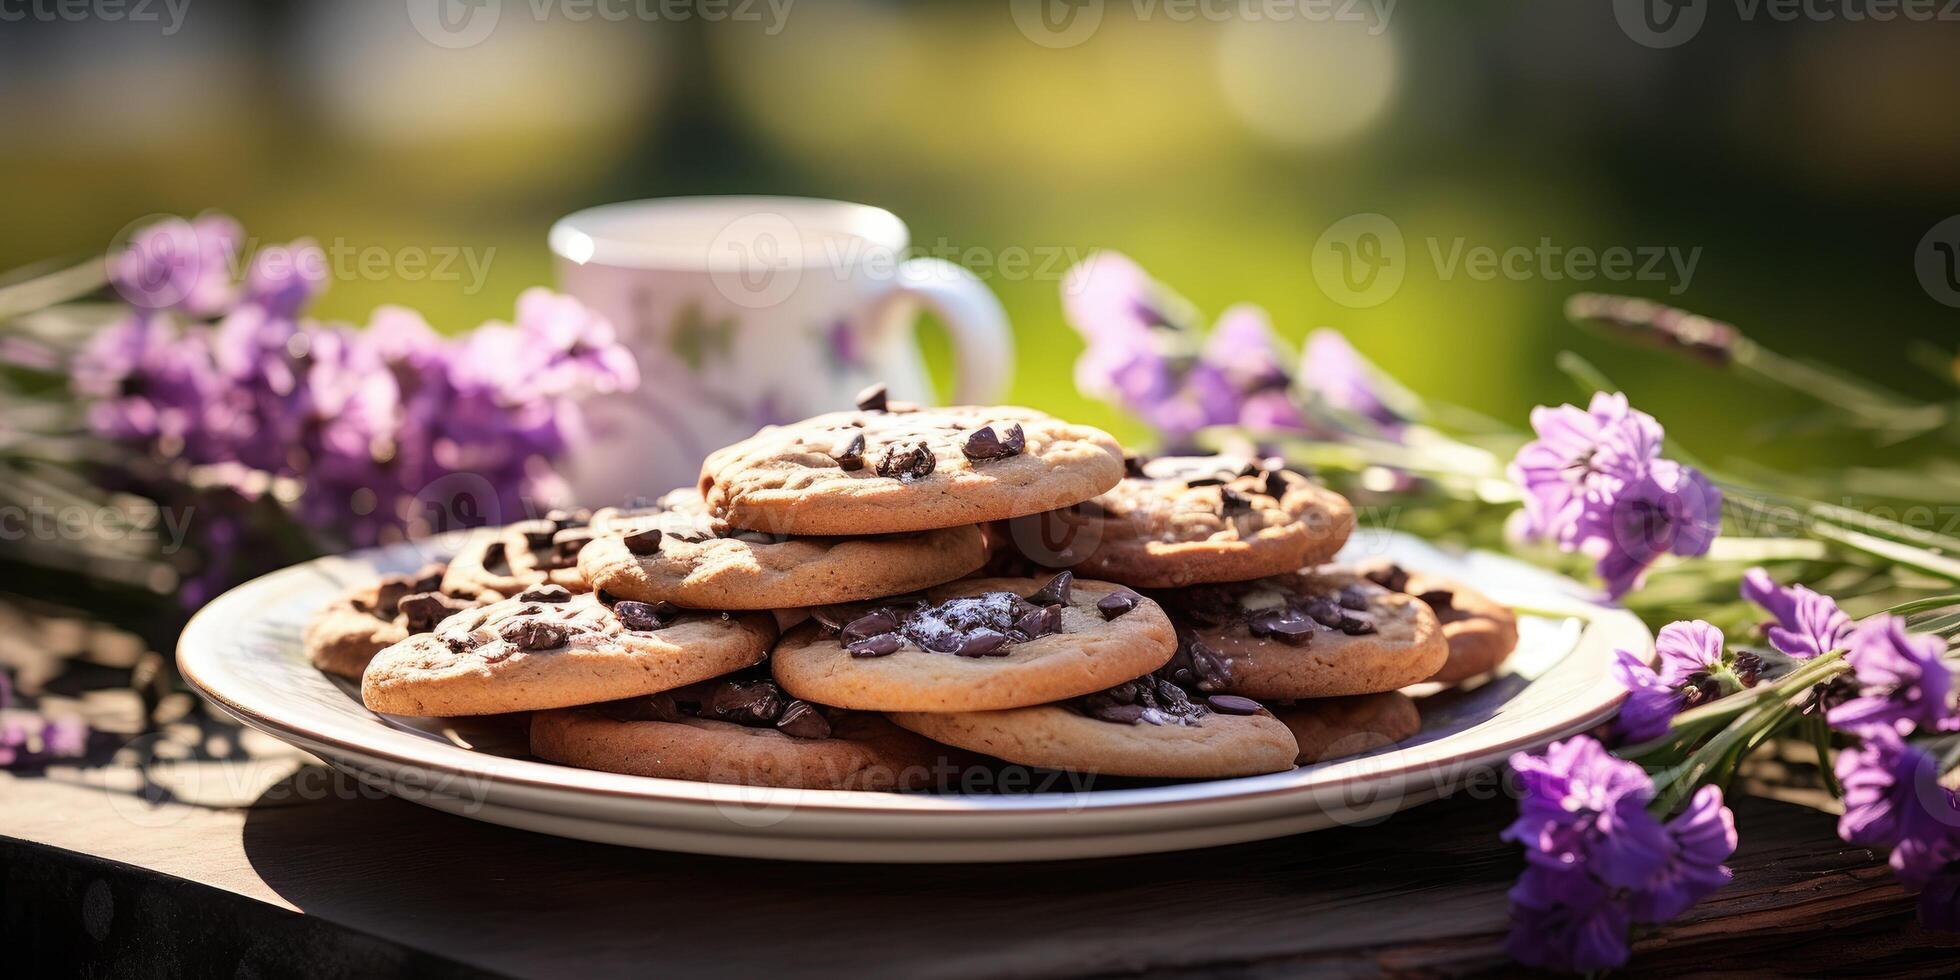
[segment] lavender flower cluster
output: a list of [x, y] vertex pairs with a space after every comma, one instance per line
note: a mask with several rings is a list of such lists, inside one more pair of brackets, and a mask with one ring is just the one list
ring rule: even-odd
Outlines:
[[74, 364], [73, 389], [90, 401], [89, 420], [96, 433], [172, 461], [298, 481], [296, 512], [302, 523], [364, 545], [426, 516], [415, 513], [417, 496], [449, 479], [473, 495], [461, 504], [445, 491], [438, 505], [461, 510], [443, 517], [459, 523], [487, 523], [517, 516], [560, 493], [550, 464], [580, 435], [575, 400], [587, 394], [629, 390], [638, 384], [637, 364], [605, 319], [570, 298], [534, 288], [519, 296], [514, 323], [489, 323], [455, 339], [440, 338], [417, 312], [396, 306], [377, 308], [365, 330], [306, 319], [302, 313], [327, 285], [327, 263], [321, 249], [305, 241], [259, 249], [239, 273], [245, 236], [231, 218], [208, 214], [192, 221], [168, 220], [142, 229], [109, 261], [110, 282], [128, 306], [125, 316], [92, 340]]
[[1623, 965], [1628, 955], [1627, 934], [1634, 923], [1661, 923], [1681, 913], [1731, 878], [1723, 862], [1733, 853], [1738, 838], [1732, 812], [1723, 805], [1721, 789], [1709, 785], [1697, 791], [1685, 811], [1664, 822], [1648, 810], [1655, 797], [1655, 784], [1638, 764], [1613, 757], [1597, 740], [1582, 736], [1552, 745], [1542, 756], [1520, 753], [1510, 760], [1522, 793], [1519, 816], [1502, 837], [1526, 846], [1527, 868], [1511, 892], [1513, 927], [1505, 948], [1515, 959], [1528, 965], [1578, 971], [1593, 971]]
[[[1671, 623], [1659, 632], [1657, 670], [1629, 651], [1619, 651], [1614, 673], [1630, 693], [1615, 725], [1618, 735], [1635, 743], [1661, 737], [1681, 711], [1737, 694], [1776, 672], [1773, 658], [1794, 665], [1842, 650], [1851, 677], [1796, 695], [1859, 745], [1840, 753], [1834, 766], [1846, 803], [1839, 834], [1850, 843], [1891, 849], [1890, 863], [1903, 885], [1920, 896], [1921, 918], [1931, 928], [1960, 931], [1960, 798], [1941, 782], [1942, 763], [1910, 735], [1960, 732], [1960, 708], [1943, 637], [1909, 632], [1904, 618], [1883, 613], [1857, 624], [1829, 597], [1802, 586], [1780, 586], [1761, 568], [1745, 575], [1742, 593], [1772, 617], [1762, 630], [1773, 651], [1732, 649], [1721, 630], [1702, 620]], [[1613, 758], [1597, 740], [1581, 736], [1540, 755], [1521, 754], [1512, 760], [1523, 792], [1519, 819], [1505, 835], [1527, 847], [1528, 869], [1512, 893], [1514, 923], [1508, 949], [1524, 963], [1567, 970], [1594, 970], [1620, 965], [1628, 955], [1627, 936], [1632, 924], [1658, 922], [1677, 914], [1727, 879], [1719, 864], [1736, 845], [1733, 821], [1714, 786], [1702, 786], [1684, 812], [1663, 824], [1650, 812], [1654, 783], [1636, 763]]]
[[1570, 405], [1535, 409], [1530, 420], [1538, 438], [1520, 449], [1508, 472], [1523, 491], [1526, 534], [1593, 557], [1609, 595], [1617, 598], [1639, 587], [1652, 565], [1664, 555], [1698, 556], [1707, 552], [1720, 528], [1722, 494], [1700, 471], [1660, 456], [1664, 432], [1654, 417], [1632, 408], [1624, 394], [1597, 392], [1586, 410]]
[[[1960, 930], [1960, 799], [1943, 775], [1960, 752], [1960, 709], [1944, 636], [1911, 632], [1903, 617], [1883, 613], [1855, 624], [1832, 598], [1800, 585], [1782, 586], [1758, 568], [1745, 575], [1741, 595], [1770, 615], [1760, 631], [1768, 649], [1739, 647], [1708, 621], [1674, 621], [1658, 633], [1656, 667], [1636, 653], [1619, 650], [1613, 673], [1629, 694], [1613, 727], [1629, 758], [1619, 758], [1595, 737], [1581, 736], [1511, 759], [1520, 792], [1519, 816], [1503, 836], [1524, 846], [1528, 866], [1511, 893], [1513, 924], [1507, 950], [1527, 965], [1585, 972], [1624, 964], [1633, 927], [1671, 919], [1726, 882], [1738, 832], [1719, 788], [1729, 770], [1688, 763], [1738, 743], [1757, 744], [1791, 725], [1827, 726], [1855, 746], [1839, 753], [1834, 767], [1846, 803], [1839, 834], [1853, 844], [1887, 848], [1899, 880], [1920, 897], [1922, 920], [1935, 929]], [[1172, 449], [1184, 448], [1206, 426], [1236, 426], [1254, 435], [1340, 440], [1384, 439], [1408, 446], [1441, 436], [1414, 437], [1410, 398], [1333, 331], [1317, 331], [1294, 372], [1265, 312], [1248, 304], [1230, 308], [1206, 336], [1190, 306], [1121, 255], [1101, 252], [1071, 271], [1063, 291], [1068, 318], [1088, 344], [1077, 366], [1078, 386], [1149, 421]], [[1523, 536], [1591, 557], [1610, 597], [1625, 596], [1665, 557], [1707, 554], [1721, 526], [1723, 494], [1697, 469], [1663, 457], [1663, 427], [1620, 394], [1601, 392], [1586, 406], [1539, 407], [1530, 416], [1534, 435], [1507, 467], [1525, 505], [1517, 515]], [[1676, 724], [1681, 714], [1767, 685], [1769, 698]], [[1649, 774], [1636, 760], [1688, 750], [1694, 754]]]
[[1094, 254], [1070, 270], [1061, 286], [1065, 315], [1088, 345], [1076, 365], [1075, 380], [1081, 391], [1126, 409], [1156, 428], [1170, 449], [1187, 447], [1193, 435], [1207, 426], [1238, 425], [1256, 434], [1331, 437], [1345, 432], [1397, 438], [1408, 420], [1385, 399], [1381, 375], [1335, 331], [1319, 330], [1309, 338], [1304, 357], [1295, 371], [1265, 309], [1244, 302], [1228, 308], [1207, 334], [1190, 304], [1151, 277], [1127, 255], [1105, 251]]
[[[1087, 342], [1075, 370], [1080, 390], [1124, 408], [1155, 427], [1170, 449], [1187, 448], [1194, 434], [1207, 426], [1235, 425], [1259, 437], [1290, 436], [1335, 440], [1361, 437], [1404, 442], [1413, 421], [1394, 382], [1358, 353], [1339, 333], [1323, 328], [1310, 334], [1297, 369], [1288, 371], [1286, 351], [1264, 309], [1246, 303], [1229, 307], [1206, 335], [1190, 305], [1121, 254], [1101, 251], [1069, 271], [1062, 294], [1068, 320]], [[1593, 557], [1609, 595], [1617, 598], [1638, 587], [1661, 556], [1705, 554], [1719, 529], [1722, 495], [1701, 472], [1661, 456], [1663, 431], [1653, 417], [1631, 408], [1624, 395], [1600, 393], [1585, 411], [1571, 405], [1536, 409], [1531, 419], [1538, 438], [1519, 450], [1509, 473], [1523, 491], [1527, 534]]]

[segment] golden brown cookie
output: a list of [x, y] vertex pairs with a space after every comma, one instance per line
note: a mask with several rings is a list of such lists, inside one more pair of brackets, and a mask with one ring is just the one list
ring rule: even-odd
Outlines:
[[1268, 708], [1292, 732], [1299, 746], [1298, 762], [1302, 765], [1374, 751], [1412, 737], [1420, 731], [1421, 719], [1415, 702], [1398, 691], [1272, 704]]
[[900, 726], [939, 741], [1025, 765], [1122, 776], [1194, 778], [1214, 778], [1276, 772], [1292, 768], [1298, 750], [1291, 732], [1254, 700], [1231, 695], [1203, 695], [1160, 674], [1142, 676], [1098, 693], [1060, 703], [1004, 710], [948, 713], [894, 713], [891, 719]]
[[1415, 596], [1428, 605], [1438, 618], [1449, 647], [1449, 655], [1444, 665], [1428, 680], [1451, 685], [1496, 670], [1516, 648], [1519, 638], [1517, 617], [1512, 610], [1460, 581], [1414, 570], [1407, 570], [1385, 558], [1358, 564], [1358, 572], [1385, 588]]
[[371, 710], [391, 714], [437, 716], [476, 715], [583, 705], [654, 693], [725, 674], [762, 661], [776, 633], [773, 619], [767, 615], [690, 612], [670, 606], [627, 601], [605, 604], [593, 593], [574, 594], [559, 586], [543, 585], [519, 593], [516, 597], [451, 616], [432, 633], [413, 636], [377, 654], [363, 675], [363, 700]]
[[540, 758], [576, 767], [646, 776], [785, 788], [857, 790], [921, 789], [950, 782], [949, 775], [959, 764], [950, 749], [897, 727], [878, 714], [834, 709], [787, 697], [764, 675], [705, 682], [650, 696], [588, 707], [540, 712], [531, 717], [531, 751]]
[[427, 632], [448, 615], [477, 604], [477, 600], [450, 596], [439, 592], [445, 566], [436, 563], [410, 575], [391, 575], [350, 588], [317, 614], [305, 627], [302, 644], [309, 661], [321, 671], [357, 680], [375, 653], [416, 633]]
[[590, 590], [576, 564], [580, 550], [594, 535], [590, 513], [583, 511], [553, 511], [543, 517], [521, 521], [499, 528], [486, 528], [470, 534], [464, 546], [451, 558], [442, 588], [451, 594], [480, 596], [487, 600], [506, 598], [538, 584], [557, 584], [577, 593]]
[[833, 413], [782, 426], [773, 426], [707, 457], [699, 486], [712, 513], [738, 527], [792, 535], [860, 535], [905, 532], [974, 524], [1054, 509], [1095, 497], [1122, 479], [1122, 452], [1113, 438], [1100, 430], [1066, 423], [1026, 408], [995, 406], [921, 408], [883, 401], [882, 390], [854, 411]]
[[1116, 487], [1090, 502], [1009, 521], [996, 536], [1036, 564], [1142, 588], [1170, 588], [1199, 583], [1242, 581], [1286, 572], [1327, 561], [1339, 551], [1354, 527], [1354, 510], [1344, 497], [1284, 468], [1283, 460], [1212, 456], [1129, 459], [1130, 473]]
[[594, 588], [622, 598], [672, 602], [685, 607], [727, 610], [780, 609], [851, 602], [910, 592], [951, 581], [978, 569], [988, 558], [981, 530], [971, 525], [909, 533], [856, 538], [782, 536], [735, 528], [709, 517], [697, 491], [686, 488], [665, 497], [663, 511], [631, 518], [608, 518], [608, 530], [585, 547], [579, 558], [580, 573]]
[[1224, 662], [1225, 679], [1208, 688], [1263, 699], [1303, 699], [1390, 691], [1425, 680], [1443, 665], [1449, 651], [1434, 613], [1416, 598], [1390, 591], [1338, 565], [1240, 583], [1214, 584], [1152, 593], [1200, 650], [1199, 660], [1215, 657]]
[[980, 579], [960, 581], [931, 590], [923, 602], [866, 606], [846, 616], [827, 609], [785, 636], [770, 660], [777, 680], [795, 697], [865, 711], [980, 711], [1036, 705], [1095, 692], [1162, 666], [1174, 653], [1175, 637], [1169, 621], [1153, 602], [1112, 583], [1075, 580], [1064, 572], [1051, 579]]

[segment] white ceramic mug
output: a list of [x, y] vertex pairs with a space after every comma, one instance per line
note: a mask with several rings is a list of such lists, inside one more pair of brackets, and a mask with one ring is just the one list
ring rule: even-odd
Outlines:
[[1005, 391], [1014, 353], [1005, 313], [989, 289], [965, 269], [935, 258], [905, 258], [910, 233], [901, 219], [880, 208], [843, 202], [781, 197], [695, 197], [626, 202], [579, 211], [558, 221], [548, 233], [563, 289], [609, 318], [638, 359], [642, 380], [636, 393], [590, 400], [584, 406], [589, 435], [564, 468], [579, 501], [593, 507], [651, 497], [697, 482], [699, 465], [708, 453], [770, 424], [850, 407], [855, 394], [870, 383], [886, 382], [894, 399], [933, 402], [914, 333], [915, 314], [922, 305], [938, 316], [950, 334], [957, 358], [953, 403], [989, 402]]

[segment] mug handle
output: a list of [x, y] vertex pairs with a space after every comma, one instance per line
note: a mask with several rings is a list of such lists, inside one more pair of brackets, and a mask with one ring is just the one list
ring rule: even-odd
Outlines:
[[937, 258], [921, 257], [903, 261], [896, 269], [897, 286], [888, 297], [888, 302], [917, 302], [941, 319], [952, 341], [956, 356], [956, 376], [950, 404], [987, 404], [1003, 394], [1011, 380], [1014, 361], [1014, 342], [1004, 309], [989, 288], [965, 268]]

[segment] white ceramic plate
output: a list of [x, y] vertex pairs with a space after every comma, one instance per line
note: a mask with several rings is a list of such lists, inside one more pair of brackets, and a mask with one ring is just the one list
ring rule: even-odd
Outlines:
[[411, 570], [423, 561], [430, 544], [402, 545], [301, 564], [246, 583], [206, 606], [184, 630], [177, 655], [183, 674], [206, 697], [247, 725], [287, 741], [394, 795], [475, 819], [562, 836], [648, 848], [749, 857], [870, 862], [960, 862], [1059, 859], [1185, 849], [1262, 839], [1376, 819], [1467, 785], [1491, 792], [1505, 756], [1591, 727], [1611, 714], [1623, 693], [1609, 673], [1615, 647], [1651, 653], [1652, 637], [1631, 613], [1593, 604], [1583, 586], [1493, 553], [1451, 555], [1406, 535], [1363, 532], [1351, 542], [1344, 558], [1387, 554], [1406, 566], [1456, 576], [1513, 605], [1567, 614], [1523, 617], [1521, 645], [1500, 674], [1476, 687], [1423, 697], [1424, 731], [1388, 750], [1265, 776], [1172, 784], [1033, 773], [1048, 786], [1001, 786], [1012, 792], [909, 794], [753, 788], [585, 771], [528, 759], [520, 726], [508, 718], [464, 723], [376, 715], [363, 707], [354, 686], [314, 671], [302, 654], [299, 634], [309, 616], [345, 585], [372, 574]]

